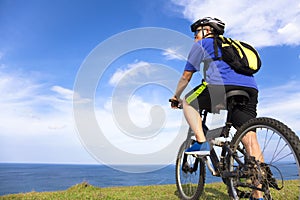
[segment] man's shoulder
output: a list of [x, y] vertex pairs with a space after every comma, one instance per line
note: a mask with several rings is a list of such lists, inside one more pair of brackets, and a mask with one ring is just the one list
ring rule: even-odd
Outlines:
[[213, 44], [214, 38], [212, 37], [207, 37], [209, 38], [205, 38], [201, 40], [199, 41], [202, 41], [204, 43], [206, 43]]
[[205, 38], [197, 42], [198, 45], [205, 49], [208, 49], [212, 48], [213, 50], [214, 46], [214, 41], [213, 43], [214, 39], [212, 38]]

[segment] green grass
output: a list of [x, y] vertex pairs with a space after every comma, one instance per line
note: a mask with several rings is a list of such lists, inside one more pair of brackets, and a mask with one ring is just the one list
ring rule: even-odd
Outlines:
[[[101, 188], [90, 185], [85, 182], [74, 186], [68, 189], [63, 191], [49, 192], [33, 192], [17, 194], [13, 194], [0, 197], [0, 199], [34, 199], [38, 200], [49, 199], [53, 200], [62, 199], [86, 199], [117, 200], [178, 200], [176, 185], [164, 185], [142, 186], [121, 187]], [[222, 183], [214, 183], [212, 184], [206, 184], [204, 192], [200, 199], [213, 200], [228, 200], [227, 190], [225, 185]], [[293, 181], [288, 182], [289, 191], [299, 191], [299, 189]], [[290, 194], [286, 194], [285, 199], [299, 199], [295, 195], [288, 193]], [[279, 198], [274, 197], [275, 200]], [[300, 192], [295, 192], [298, 194]]]

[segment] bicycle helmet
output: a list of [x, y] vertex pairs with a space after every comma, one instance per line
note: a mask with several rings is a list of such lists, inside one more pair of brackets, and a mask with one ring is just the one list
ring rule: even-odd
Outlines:
[[205, 18], [200, 19], [192, 24], [191, 27], [191, 31], [194, 32], [196, 31], [198, 27], [203, 26], [208, 26], [212, 27], [212, 31], [217, 34], [222, 35], [224, 33], [225, 23], [220, 20], [216, 18], [209, 17], [205, 17]]

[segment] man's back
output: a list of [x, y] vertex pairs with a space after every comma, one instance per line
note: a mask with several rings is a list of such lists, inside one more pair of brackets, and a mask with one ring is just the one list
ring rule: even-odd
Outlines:
[[[247, 76], [236, 72], [226, 63], [222, 60], [216, 60], [209, 63], [209, 67], [205, 73], [206, 75], [205, 79], [208, 84], [217, 85], [225, 85], [242, 86], [257, 89], [257, 85], [255, 81], [253, 76]], [[187, 65], [185, 66], [185, 70], [194, 71], [199, 71], [201, 62], [211, 59], [215, 59], [214, 38], [210, 36], [209, 38], [205, 38], [201, 40], [194, 44], [192, 48], [188, 57]], [[222, 56], [221, 50], [218, 47], [218, 57]]]

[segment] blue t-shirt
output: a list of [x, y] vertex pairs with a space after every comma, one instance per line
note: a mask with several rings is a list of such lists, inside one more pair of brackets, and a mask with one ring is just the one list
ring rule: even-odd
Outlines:
[[[249, 87], [257, 89], [257, 85], [253, 76], [249, 76], [237, 73], [226, 63], [222, 60], [217, 60], [211, 62], [206, 73], [205, 79], [208, 84], [217, 85], [227, 85], [242, 86]], [[201, 62], [210, 58], [215, 58], [214, 43], [214, 38], [204, 38], [193, 45], [190, 51], [187, 62], [185, 68], [186, 71], [199, 71]], [[218, 58], [222, 55], [221, 51], [218, 47]]]

